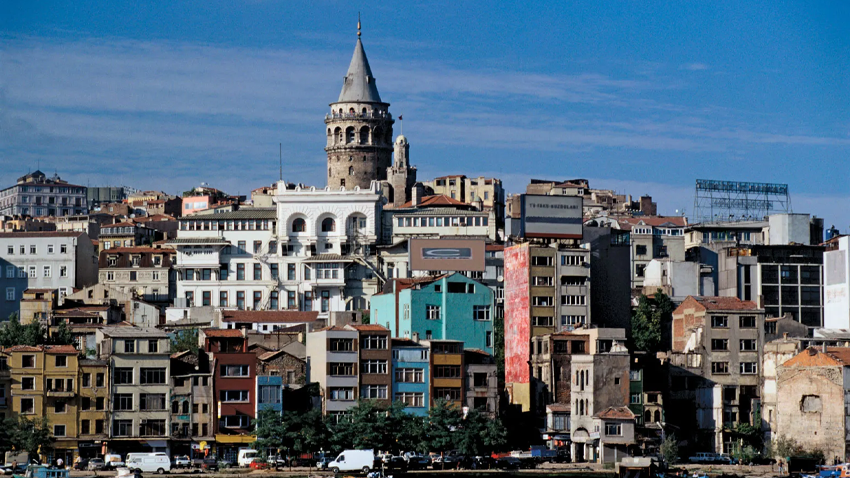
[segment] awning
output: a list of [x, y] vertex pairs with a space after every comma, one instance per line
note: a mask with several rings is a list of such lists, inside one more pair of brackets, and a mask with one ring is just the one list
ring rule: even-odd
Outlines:
[[225, 435], [217, 434], [216, 437], [216, 443], [223, 444], [248, 444], [252, 443], [256, 441], [256, 436], [252, 435]]

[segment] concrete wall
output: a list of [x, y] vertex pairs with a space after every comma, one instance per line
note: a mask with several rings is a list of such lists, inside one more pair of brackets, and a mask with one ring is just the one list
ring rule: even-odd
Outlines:
[[850, 235], [838, 238], [838, 250], [824, 252], [824, 327], [830, 329], [850, 329]]
[[797, 213], [785, 213], [781, 214], [773, 214], [768, 217], [769, 225], [769, 245], [785, 245], [793, 243], [810, 245], [811, 236], [810, 231], [810, 215]]
[[843, 367], [780, 367], [778, 377], [777, 423], [776, 436], [791, 437], [808, 450], [816, 448], [822, 450], [829, 461], [836, 456], [843, 461], [847, 458], [846, 451], [846, 425], [844, 373]]

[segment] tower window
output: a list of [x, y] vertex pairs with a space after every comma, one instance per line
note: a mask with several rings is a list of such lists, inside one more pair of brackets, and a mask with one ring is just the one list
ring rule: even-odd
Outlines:
[[355, 139], [355, 131], [353, 127], [348, 127], [345, 132], [345, 140], [346, 144], [354, 143]]
[[369, 128], [364, 126], [360, 130], [360, 144], [363, 145], [369, 144]]
[[349, 161], [353, 161], [353, 156], [349, 156]]
[[349, 167], [348, 172], [349, 176], [353, 175], [354, 173], [354, 169], [353, 167]]
[[345, 187], [345, 180], [344, 178], [340, 180], [340, 186]]

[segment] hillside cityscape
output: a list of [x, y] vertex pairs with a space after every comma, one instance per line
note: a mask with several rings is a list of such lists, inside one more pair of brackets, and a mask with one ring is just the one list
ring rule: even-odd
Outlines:
[[325, 138], [326, 183], [303, 185], [282, 160], [263, 184], [243, 184], [248, 194], [227, 192], [205, 182], [183, 192], [135, 189], [132, 176], [125, 186], [81, 186], [35, 168], [0, 191], [0, 278], [6, 299], [0, 302], [0, 412], [7, 432], [0, 434], [0, 451], [25, 451], [45, 462], [70, 464], [142, 452], [242, 464], [244, 450], [255, 450], [265, 459], [312, 466], [345, 450], [370, 450], [443, 466], [496, 466], [485, 460], [521, 455], [559, 461], [617, 466], [695, 461], [786, 466], [795, 458], [836, 465], [850, 458], [850, 237], [811, 212], [792, 209], [793, 184], [738, 181], [733, 169], [727, 177], [693, 177], [693, 209], [661, 216], [658, 201], [645, 191], [627, 191], [570, 175], [568, 166], [527, 182], [524, 190], [508, 194], [501, 178], [475, 170], [426, 178], [417, 169], [416, 133], [400, 134], [403, 118], [379, 92], [380, 70], [369, 65], [359, 23], [353, 53], [337, 97], [304, 99], [329, 106], [324, 116], [310, 119]]

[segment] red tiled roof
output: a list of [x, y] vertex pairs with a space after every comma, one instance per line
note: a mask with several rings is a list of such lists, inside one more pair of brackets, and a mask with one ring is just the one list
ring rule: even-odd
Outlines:
[[6, 349], [6, 351], [13, 352], [41, 352], [43, 351], [47, 353], [58, 354], [77, 354], [78, 350], [71, 345], [44, 345], [34, 346], [18, 345]]
[[273, 322], [278, 323], [282, 322], [291, 323], [298, 323], [313, 322], [318, 319], [318, 311], [301, 311], [291, 310], [269, 311], [228, 310], [222, 312], [222, 320], [228, 322], [253, 323], [269, 323]]
[[0, 238], [35, 238], [74, 237], [86, 234], [78, 231], [77, 232], [71, 231], [66, 232], [58, 231], [29, 231], [27, 232], [22, 232], [0, 233]]
[[635, 414], [627, 407], [608, 407], [608, 408], [594, 415], [594, 418], [609, 419], [614, 419], [631, 420], [635, 419]]
[[427, 207], [442, 206], [469, 206], [462, 202], [444, 195], [433, 195], [421, 198], [417, 206], [413, 206], [412, 201], [404, 203], [400, 208]]
[[546, 406], [547, 411], [558, 412], [571, 412], [571, 405], [569, 404], [557, 403], [553, 403]]
[[814, 347], [810, 347], [783, 363], [781, 367], [811, 367], [850, 366], [850, 348], [838, 347], [829, 347], [825, 353]]
[[144, 247], [120, 247], [116, 248], [112, 248], [101, 251], [101, 253], [109, 254], [114, 253], [154, 253], [175, 254], [176, 252], [175, 250], [166, 248]]
[[703, 296], [701, 297], [695, 297], [693, 298], [708, 310], [753, 310], [757, 309], [757, 304], [752, 301], [743, 301], [736, 297]]
[[350, 327], [359, 331], [384, 331], [388, 332], [390, 330], [378, 324], [362, 324], [358, 325], [349, 325]]
[[206, 329], [202, 331], [206, 337], [219, 338], [242, 338], [242, 331], [238, 329]]
[[337, 326], [330, 326], [315, 330], [314, 332], [331, 331], [346, 331], [348, 330], [343, 327]]

